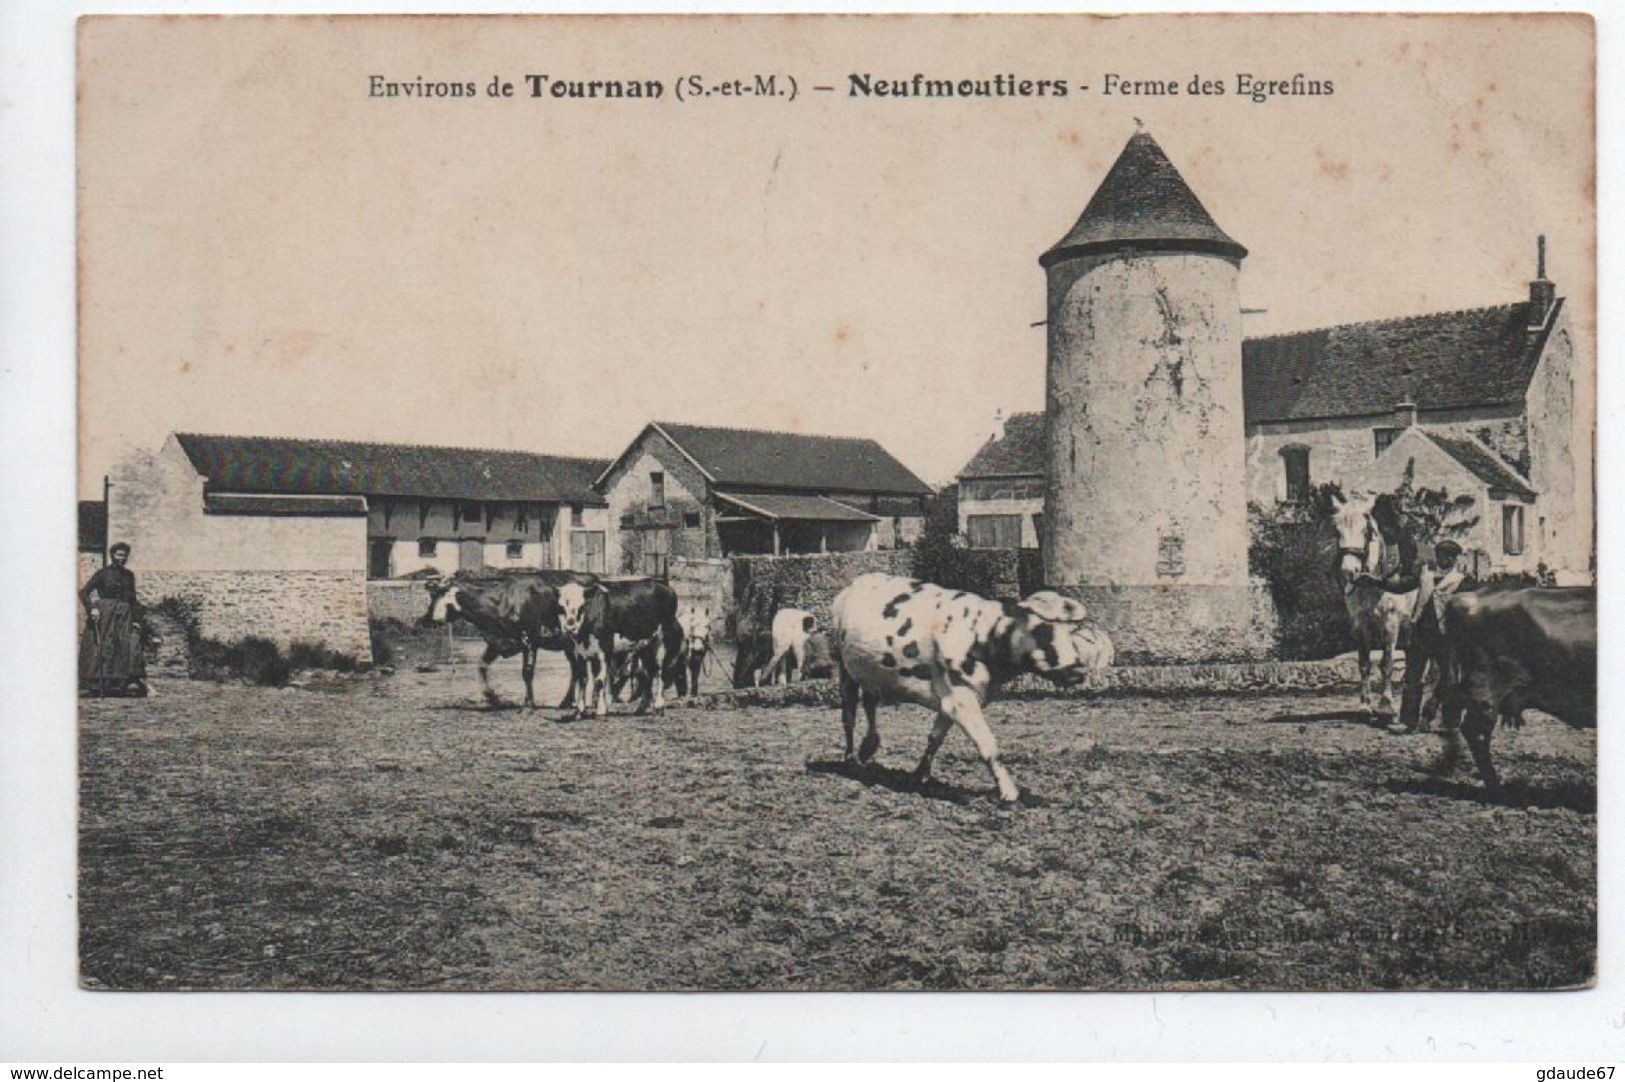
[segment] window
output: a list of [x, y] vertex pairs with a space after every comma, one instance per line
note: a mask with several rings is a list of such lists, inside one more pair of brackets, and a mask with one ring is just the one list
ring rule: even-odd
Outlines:
[[698, 529], [701, 524], [701, 515], [697, 512], [685, 512], [683, 516], [683, 524], [685, 529]]
[[1286, 492], [1286, 501], [1299, 502], [1308, 498], [1310, 486], [1309, 457], [1310, 451], [1308, 447], [1292, 446], [1281, 449], [1285, 472]]
[[980, 549], [1012, 549], [1020, 547], [1022, 516], [1018, 514], [998, 515], [997, 514], [967, 515], [967, 530], [970, 547]]
[[671, 544], [671, 533], [665, 529], [655, 529], [642, 532], [642, 573], [647, 576], [664, 578], [668, 572]]
[[509, 560], [521, 560], [524, 556], [524, 545], [523, 541], [509, 541], [506, 546], [506, 555]]
[[1520, 505], [1504, 505], [1502, 511], [1503, 541], [1503, 552], [1508, 555], [1521, 555], [1524, 550], [1524, 508]]
[[420, 558], [431, 558], [436, 556], [437, 552], [437, 540], [432, 538], [420, 538], [418, 545], [418, 554]]
[[570, 525], [574, 528], [578, 528], [584, 525], [583, 512], [583, 505], [578, 503], [570, 505]]
[[461, 510], [462, 519], [467, 522], [477, 524], [482, 521], [482, 507], [479, 503], [473, 502], [467, 502], [462, 505]]
[[1396, 427], [1377, 427], [1373, 430], [1375, 456], [1379, 456], [1394, 442], [1401, 430]]
[[660, 471], [651, 471], [650, 476], [650, 491], [649, 508], [654, 509], [660, 509], [665, 507], [664, 473]]

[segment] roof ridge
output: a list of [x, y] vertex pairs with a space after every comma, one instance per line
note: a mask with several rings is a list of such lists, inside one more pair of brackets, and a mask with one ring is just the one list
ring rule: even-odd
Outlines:
[[594, 464], [612, 462], [608, 457], [566, 455], [550, 452], [532, 451], [510, 448], [475, 447], [453, 444], [404, 443], [395, 441], [374, 441], [318, 437], [270, 436], [175, 431], [176, 437], [193, 437], [207, 439], [229, 439], [268, 442], [273, 441], [314, 445], [319, 444], [365, 447], [378, 447], [434, 451], [453, 451], [480, 454], [512, 454]]
[[1352, 321], [1342, 323], [1282, 332], [1267, 335], [1245, 336], [1243, 342], [1257, 342], [1288, 338], [1317, 333], [1326, 333], [1360, 327], [1386, 326], [1429, 319], [1473, 313], [1494, 311], [1527, 305], [1528, 301], [1516, 301], [1493, 305], [1475, 306], [1402, 316]]
[[816, 433], [795, 432], [783, 429], [759, 428], [748, 428], [740, 426], [719, 425], [677, 421], [666, 421], [656, 419], [653, 423], [663, 428], [675, 427], [758, 435], [770, 435], [789, 436], [797, 438], [874, 444], [880, 446], [875, 437], [863, 436], [845, 436]]

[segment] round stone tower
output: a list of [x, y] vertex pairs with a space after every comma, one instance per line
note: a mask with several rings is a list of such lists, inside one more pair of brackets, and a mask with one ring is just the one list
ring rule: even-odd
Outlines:
[[1219, 228], [1150, 134], [1140, 131], [1131, 138], [1070, 231], [1040, 258], [1048, 283], [1047, 493], [1043, 543], [1046, 582], [1081, 597], [1112, 632], [1121, 656], [1136, 660], [1189, 661], [1256, 656], [1266, 651], [1256, 597], [1249, 588], [1239, 266], [1247, 251]]

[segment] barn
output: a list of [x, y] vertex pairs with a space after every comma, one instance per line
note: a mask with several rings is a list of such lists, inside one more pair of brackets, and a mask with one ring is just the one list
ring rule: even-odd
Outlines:
[[841, 437], [651, 421], [595, 481], [613, 523], [608, 566], [625, 573], [663, 575], [672, 557], [703, 558], [759, 554], [781, 555], [892, 549], [919, 538], [931, 489], [874, 439]]
[[364, 658], [370, 655], [368, 615], [407, 615], [421, 594], [399, 580], [418, 573], [501, 568], [558, 567], [603, 571], [607, 540], [606, 502], [590, 485], [606, 461], [519, 452], [398, 444], [173, 433], [156, 453], [138, 452], [122, 460], [107, 478], [106, 537], [130, 543], [142, 599], [189, 598], [199, 605], [203, 633], [226, 640], [253, 633], [284, 642], [319, 641]]

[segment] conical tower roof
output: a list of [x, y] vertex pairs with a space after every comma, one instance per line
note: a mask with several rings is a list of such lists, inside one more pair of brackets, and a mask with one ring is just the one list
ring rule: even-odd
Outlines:
[[1248, 252], [1219, 228], [1154, 139], [1145, 131], [1135, 132], [1068, 234], [1039, 258], [1044, 268], [1076, 256], [1129, 248], [1205, 252], [1240, 261]]

